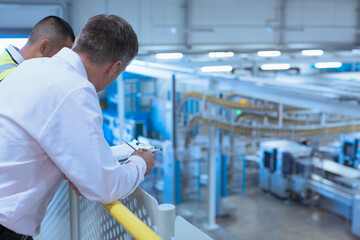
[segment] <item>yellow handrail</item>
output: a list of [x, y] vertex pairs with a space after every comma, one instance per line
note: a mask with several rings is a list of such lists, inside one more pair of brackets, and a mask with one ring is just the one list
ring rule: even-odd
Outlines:
[[113, 202], [115, 203], [107, 204], [101, 204], [127, 231], [137, 240], [149, 240], [147, 239], [156, 240], [161, 240], [161, 238], [149, 227], [144, 223], [125, 206], [121, 203], [118, 201]]

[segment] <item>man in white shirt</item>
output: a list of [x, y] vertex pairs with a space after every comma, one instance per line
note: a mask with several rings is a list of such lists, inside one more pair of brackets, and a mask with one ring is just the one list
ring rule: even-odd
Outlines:
[[39, 235], [40, 225], [49, 204], [65, 175], [77, 188], [81, 194], [90, 200], [105, 203], [111, 203], [132, 193], [152, 168], [154, 164], [152, 152], [145, 150], [136, 151], [122, 166], [113, 158], [110, 148], [104, 138], [102, 130], [102, 116], [97, 93], [115, 80], [137, 54], [138, 48], [137, 36], [130, 25], [118, 16], [97, 15], [89, 19], [77, 38], [73, 50], [64, 48], [52, 58], [38, 58], [23, 62], [2, 81], [0, 91], [0, 235], [2, 230], [17, 234], [21, 237]]

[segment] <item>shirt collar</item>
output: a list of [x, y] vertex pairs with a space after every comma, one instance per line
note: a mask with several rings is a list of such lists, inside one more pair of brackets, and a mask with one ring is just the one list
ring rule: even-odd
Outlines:
[[24, 59], [20, 53], [17, 51], [20, 50], [12, 45], [9, 45], [6, 49], [13, 59], [14, 60], [18, 63], [16, 64], [21, 64], [24, 60]]
[[77, 53], [70, 49], [66, 47], [64, 47], [54, 56], [59, 57], [63, 59], [67, 62], [78, 72], [87, 79], [89, 79], [88, 78], [85, 67], [80, 57]]

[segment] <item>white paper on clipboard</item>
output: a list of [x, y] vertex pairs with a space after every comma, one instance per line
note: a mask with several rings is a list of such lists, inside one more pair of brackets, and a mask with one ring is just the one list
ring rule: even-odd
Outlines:
[[[131, 147], [126, 144], [120, 144], [122, 145], [112, 146], [111, 148], [112, 154], [115, 159], [119, 161], [123, 161], [129, 158], [130, 156], [134, 151]], [[136, 140], [134, 140], [129, 143], [129, 144], [136, 149], [140, 149], [141, 148], [150, 150], [153, 154], [161, 153], [161, 150], [156, 148], [153, 146], [141, 143]]]

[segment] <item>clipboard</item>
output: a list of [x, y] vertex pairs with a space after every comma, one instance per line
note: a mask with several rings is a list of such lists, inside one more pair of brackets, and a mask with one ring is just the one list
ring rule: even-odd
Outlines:
[[146, 144], [140, 142], [134, 139], [134, 140], [129, 143], [128, 143], [124, 141], [125, 143], [120, 145], [114, 146], [111, 147], [112, 154], [114, 158], [120, 162], [126, 161], [134, 151], [141, 148], [150, 150], [153, 154], [157, 154], [162, 153], [162, 150], [153, 146]]

